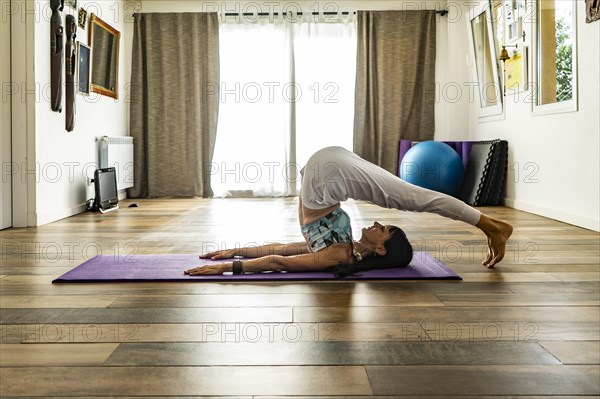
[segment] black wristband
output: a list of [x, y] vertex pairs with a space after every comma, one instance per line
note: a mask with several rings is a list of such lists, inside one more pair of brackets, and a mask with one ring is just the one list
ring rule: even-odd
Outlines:
[[243, 267], [243, 261], [237, 259], [233, 261], [233, 268], [232, 266], [233, 275], [239, 275], [244, 274]]

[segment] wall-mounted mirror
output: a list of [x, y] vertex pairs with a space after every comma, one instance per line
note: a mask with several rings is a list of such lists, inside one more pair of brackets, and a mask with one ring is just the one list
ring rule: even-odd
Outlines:
[[119, 52], [120, 32], [115, 29], [95, 15], [91, 14], [89, 25], [89, 44], [92, 49], [91, 86], [91, 91], [117, 99], [118, 97], [118, 78]]
[[482, 5], [473, 9], [469, 21], [470, 42], [472, 47], [475, 67], [475, 74], [477, 78], [479, 98], [479, 117], [484, 118], [496, 115], [500, 115], [503, 113], [499, 74], [493, 24], [490, 9], [490, 4], [482, 1]]

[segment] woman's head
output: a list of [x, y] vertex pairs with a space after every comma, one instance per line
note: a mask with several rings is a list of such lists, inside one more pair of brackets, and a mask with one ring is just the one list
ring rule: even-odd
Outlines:
[[[376, 222], [373, 226], [363, 230], [363, 235], [361, 238], [361, 243], [373, 246], [373, 254], [369, 256], [363, 257], [363, 260], [353, 264], [337, 266], [330, 269], [337, 277], [343, 277], [354, 274], [358, 272], [376, 269], [382, 269], [407, 266], [411, 261], [413, 254], [413, 249], [404, 232], [401, 228], [392, 225], [384, 226]], [[381, 248], [381, 243], [383, 243], [383, 248]], [[382, 237], [386, 239], [381, 241]]]
[[412, 259], [413, 255], [413, 249], [404, 231], [398, 227], [394, 226], [389, 226], [391, 236], [385, 243], [386, 251], [385, 260], [383, 263], [389, 264], [389, 267], [404, 267], [408, 265]]
[[385, 226], [377, 222], [374, 222], [373, 226], [362, 228], [362, 234], [359, 241], [361, 248], [365, 248], [373, 252], [374, 255], [385, 256], [387, 252], [387, 249], [385, 245], [386, 241], [391, 238], [395, 229], [398, 229], [394, 226]]

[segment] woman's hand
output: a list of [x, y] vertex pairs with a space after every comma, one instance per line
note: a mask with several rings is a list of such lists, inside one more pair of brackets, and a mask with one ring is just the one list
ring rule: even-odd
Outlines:
[[230, 259], [237, 255], [237, 250], [233, 249], [224, 249], [226, 250], [222, 250], [211, 252], [209, 252], [199, 256], [200, 259], [210, 259], [214, 260], [225, 259]]
[[196, 275], [219, 275], [229, 271], [230, 273], [232, 270], [232, 263], [222, 263], [224, 264], [206, 265], [186, 270], [184, 273], [185, 274], [193, 276]]

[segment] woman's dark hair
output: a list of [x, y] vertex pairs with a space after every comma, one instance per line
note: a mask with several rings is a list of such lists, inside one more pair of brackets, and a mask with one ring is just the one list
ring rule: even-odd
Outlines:
[[413, 253], [413, 249], [403, 230], [395, 226], [388, 226], [391, 236], [384, 244], [387, 252], [385, 256], [370, 256], [359, 262], [352, 264], [342, 265], [338, 265], [328, 268], [328, 271], [332, 273], [337, 277], [345, 277], [350, 275], [354, 275], [360, 272], [375, 269], [381, 269], [406, 267], [412, 259]]

